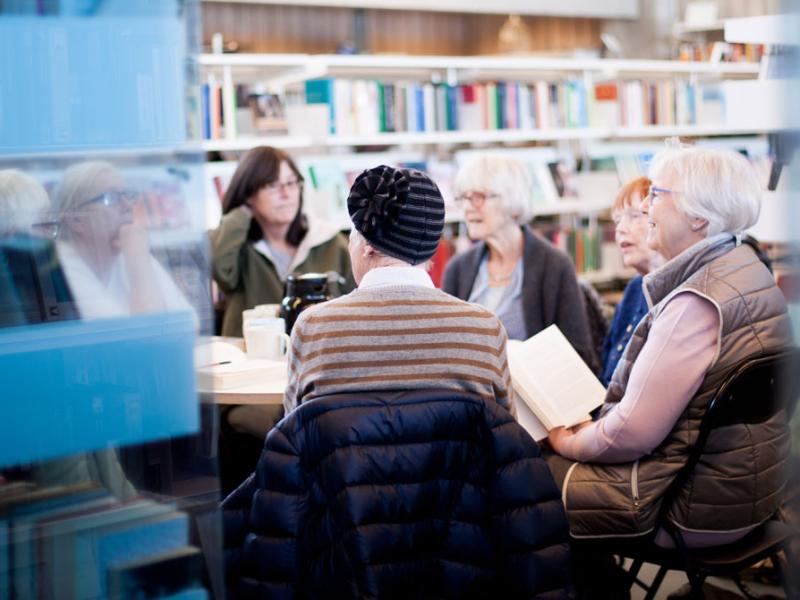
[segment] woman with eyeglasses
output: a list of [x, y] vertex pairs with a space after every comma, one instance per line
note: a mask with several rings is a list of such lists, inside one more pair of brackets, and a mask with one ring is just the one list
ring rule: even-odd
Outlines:
[[648, 223], [640, 204], [648, 194], [651, 183], [647, 177], [639, 177], [625, 184], [619, 191], [612, 206], [612, 216], [615, 226], [616, 242], [621, 252], [623, 264], [627, 267], [635, 270], [638, 274], [627, 284], [622, 298], [616, 308], [612, 322], [603, 344], [601, 381], [606, 386], [610, 383], [612, 374], [635, 327], [648, 310], [642, 287], [642, 277], [658, 266], [662, 262], [660, 256], [647, 246]]
[[[686, 462], [698, 435], [700, 423], [722, 379], [744, 360], [790, 348], [793, 343], [786, 303], [769, 270], [740, 236], [758, 220], [763, 184], [746, 158], [736, 152], [684, 147], [666, 149], [655, 156], [650, 169], [652, 184], [641, 205], [647, 224], [647, 246], [667, 261], [643, 278], [643, 287], [649, 311], [636, 327], [612, 378], [599, 418], [570, 429], [552, 429], [548, 439], [556, 453], [549, 461], [562, 491], [572, 534], [577, 537], [644, 536], [655, 529], [664, 494]], [[672, 501], [668, 517], [688, 547], [725, 544], [740, 538], [774, 513], [782, 499], [790, 445], [788, 418], [782, 410], [759, 424], [734, 423], [713, 431], [705, 445], [705, 451], [677, 497]], [[664, 530], [656, 532], [656, 544], [673, 545]], [[588, 585], [599, 586], [588, 577]], [[746, 402], [760, 402], [756, 396]]]
[[191, 307], [166, 271], [151, 254], [147, 232], [144, 227], [134, 221], [132, 203], [138, 194], [127, 187], [121, 174], [112, 164], [101, 161], [89, 161], [74, 165], [65, 171], [54, 196], [54, 208], [59, 218], [59, 229], [57, 235], [57, 251], [80, 315], [85, 318], [122, 316], [132, 314], [170, 310], [189, 310]]
[[513, 158], [498, 154], [480, 154], [460, 168], [455, 180], [456, 202], [463, 209], [469, 237], [477, 243], [468, 251], [451, 259], [444, 273], [443, 290], [457, 297], [482, 305], [497, 314], [511, 339], [524, 340], [555, 323], [588, 364], [597, 366], [591, 342], [586, 312], [573, 265], [569, 257], [534, 232], [526, 225], [533, 217], [531, 176], [524, 164]]
[[347, 241], [336, 227], [303, 212], [303, 179], [298, 168], [286, 152], [272, 147], [255, 147], [243, 156], [226, 191], [223, 201], [223, 217], [220, 225], [212, 234], [212, 274], [227, 299], [221, 335], [241, 337], [242, 333], [242, 311], [260, 304], [278, 303], [282, 300], [287, 276], [293, 273], [336, 271], [346, 280], [340, 290], [345, 294], [355, 288], [349, 259]]

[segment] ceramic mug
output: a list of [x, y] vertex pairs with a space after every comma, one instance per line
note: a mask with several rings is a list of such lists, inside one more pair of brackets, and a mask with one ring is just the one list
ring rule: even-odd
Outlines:
[[251, 317], [246, 322], [243, 329], [247, 358], [252, 359], [286, 360], [290, 346], [290, 338], [285, 332], [285, 323], [283, 319], [274, 317]]
[[278, 312], [280, 308], [279, 302], [274, 304], [263, 304], [257, 305], [253, 308], [257, 313], [258, 316], [269, 317], [279, 317]]
[[265, 304], [261, 305], [258, 305], [251, 309], [247, 309], [242, 312], [242, 328], [251, 320], [257, 318], [274, 318], [278, 317], [278, 310], [280, 305], [276, 304]]

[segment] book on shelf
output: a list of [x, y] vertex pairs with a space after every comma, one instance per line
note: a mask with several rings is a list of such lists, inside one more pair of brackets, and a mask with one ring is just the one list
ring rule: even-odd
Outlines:
[[524, 341], [509, 340], [507, 347], [508, 360], [513, 388], [518, 400], [517, 407], [519, 422], [536, 441], [543, 439], [551, 429], [561, 426], [569, 427], [591, 419], [590, 412], [602, 404], [606, 393], [602, 384], [583, 361], [556, 325], [552, 325]]

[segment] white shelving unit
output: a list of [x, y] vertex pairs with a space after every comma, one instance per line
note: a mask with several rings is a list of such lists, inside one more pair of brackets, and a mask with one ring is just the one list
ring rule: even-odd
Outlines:
[[747, 135], [771, 132], [773, 128], [730, 127], [720, 125], [716, 126], [653, 126], [638, 128], [573, 128], [514, 130], [380, 133], [371, 135], [329, 136], [323, 140], [315, 141], [309, 136], [251, 136], [232, 139], [206, 140], [200, 143], [204, 151], [244, 151], [259, 145], [267, 145], [287, 149], [335, 147], [433, 145], [541, 142], [546, 141], [608, 139], [630, 139], [661, 138], [674, 136], [693, 137], [730, 135]]
[[428, 74], [446, 72], [474, 77], [475, 72], [488, 71], [491, 78], [498, 78], [508, 72], [519, 78], [537, 77], [543, 72], [596, 72], [604, 75], [623, 74], [645, 74], [649, 76], [656, 74], [682, 74], [715, 75], [729, 77], [751, 77], [758, 74], [760, 65], [747, 63], [720, 63], [658, 60], [581, 58], [563, 58], [499, 56], [421, 56], [399, 55], [323, 55], [301, 54], [201, 54], [197, 60], [201, 66], [222, 69], [235, 68], [238, 75], [254, 69], [261, 79], [275, 72], [291, 68], [298, 77], [311, 72], [315, 78], [324, 75], [336, 76], [369, 76], [369, 69], [378, 69], [383, 77], [391, 77], [390, 70], [406, 77], [411, 73], [427, 72]]
[[[326, 77], [345, 77], [446, 81], [451, 84], [484, 79], [508, 79], [532, 81], [556, 74], [581, 75], [590, 81], [595, 76], [605, 79], [616, 77], [688, 77], [692, 79], [754, 79], [759, 73], [759, 64], [575, 58], [468, 56], [258, 54], [203, 54], [198, 57], [199, 65], [223, 81], [260, 82], [278, 89], [313, 78]], [[548, 129], [411, 132], [385, 133], [366, 135], [331, 135], [315, 139], [308, 136], [254, 136], [202, 141], [202, 147], [209, 151], [239, 151], [266, 144], [288, 149], [330, 147], [386, 146], [512, 143], [570, 140], [655, 138], [673, 136], [705, 136], [762, 133], [763, 129], [720, 126], [680, 126], [552, 128]]]

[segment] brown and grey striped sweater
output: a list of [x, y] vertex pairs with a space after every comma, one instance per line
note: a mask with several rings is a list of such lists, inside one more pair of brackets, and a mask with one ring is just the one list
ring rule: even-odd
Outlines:
[[356, 290], [347, 295], [311, 308], [300, 315], [293, 329], [288, 383], [284, 403], [287, 413], [303, 401], [319, 396], [343, 392], [365, 392], [375, 390], [453, 389], [470, 392], [496, 401], [514, 413], [506, 353], [507, 334], [498, 318], [483, 307], [465, 302], [436, 289], [410, 285], [390, 285]]

